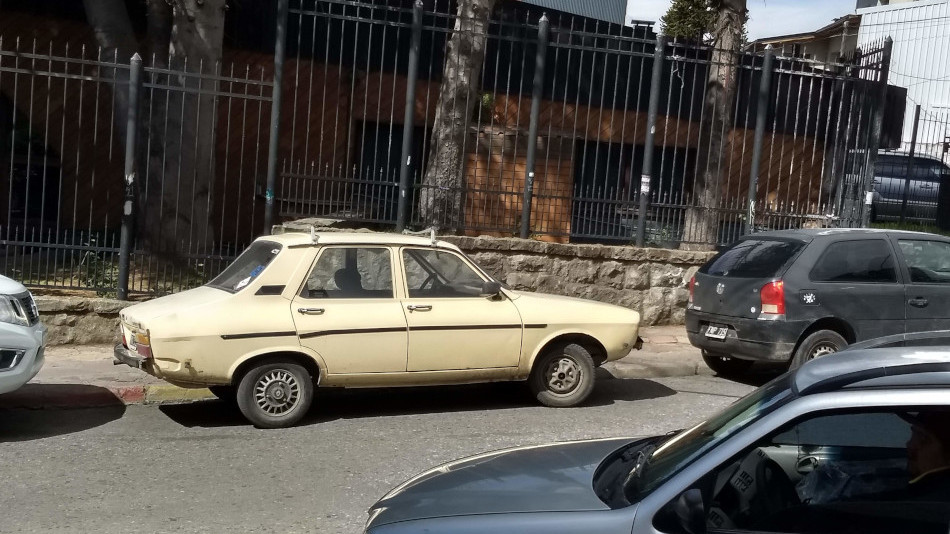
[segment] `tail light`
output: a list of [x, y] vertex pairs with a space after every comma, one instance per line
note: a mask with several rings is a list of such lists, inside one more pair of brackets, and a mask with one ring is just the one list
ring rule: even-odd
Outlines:
[[688, 302], [688, 306], [692, 306], [694, 302], [694, 289], [696, 282], [695, 274], [690, 280], [688, 285], [689, 295]]
[[773, 315], [785, 315], [784, 281], [778, 280], [769, 283], [763, 286], [760, 291], [761, 303], [761, 310], [762, 314]]

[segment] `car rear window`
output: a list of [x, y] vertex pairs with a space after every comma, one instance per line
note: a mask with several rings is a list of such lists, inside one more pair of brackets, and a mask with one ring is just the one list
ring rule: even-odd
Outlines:
[[807, 244], [796, 240], [758, 239], [749, 239], [738, 242], [716, 256], [700, 269], [700, 273], [716, 276], [738, 278], [771, 278], [777, 276], [788, 262]]
[[211, 281], [208, 286], [235, 293], [247, 286], [254, 278], [261, 274], [279, 253], [282, 247], [279, 243], [267, 241], [255, 241], [230, 265], [218, 276]]

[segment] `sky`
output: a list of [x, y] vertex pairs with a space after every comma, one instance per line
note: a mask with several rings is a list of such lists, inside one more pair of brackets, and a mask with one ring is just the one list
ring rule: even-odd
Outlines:
[[[750, 40], [774, 36], [806, 32], [816, 30], [832, 22], [835, 18], [855, 12], [856, 0], [746, 0], [749, 11], [748, 33]], [[657, 20], [664, 15], [670, 4], [670, 0], [628, 0], [628, 12], [627, 19], [650, 20]]]

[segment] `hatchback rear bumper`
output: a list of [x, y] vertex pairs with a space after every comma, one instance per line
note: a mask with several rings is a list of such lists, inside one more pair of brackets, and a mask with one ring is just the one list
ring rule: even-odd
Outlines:
[[[775, 320], [762, 320], [732, 317], [687, 310], [686, 315], [686, 330], [691, 344], [699, 348], [712, 352], [749, 360], [782, 362], [790, 360], [801, 334], [807, 326], [806, 322]], [[709, 324], [728, 327], [725, 339], [720, 340], [707, 337], [705, 333]]]

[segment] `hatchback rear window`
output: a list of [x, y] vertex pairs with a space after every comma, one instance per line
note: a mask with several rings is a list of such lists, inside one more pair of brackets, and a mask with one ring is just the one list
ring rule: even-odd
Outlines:
[[747, 239], [739, 242], [717, 255], [700, 269], [700, 273], [716, 276], [738, 278], [771, 278], [779, 275], [785, 265], [805, 246], [804, 242], [793, 240], [755, 239]]
[[208, 286], [235, 293], [247, 286], [254, 278], [261, 274], [279, 253], [282, 247], [278, 243], [266, 241], [258, 241], [253, 243], [230, 265], [218, 276], [211, 281]]

